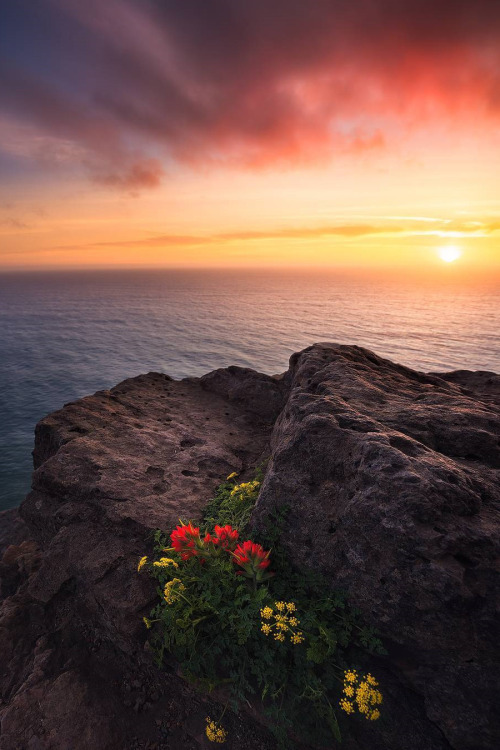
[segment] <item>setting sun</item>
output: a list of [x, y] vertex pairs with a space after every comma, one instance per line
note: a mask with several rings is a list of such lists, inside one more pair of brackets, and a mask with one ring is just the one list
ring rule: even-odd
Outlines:
[[447, 263], [455, 262], [462, 254], [462, 252], [459, 248], [451, 246], [446, 247], [438, 249], [438, 254], [441, 259]]

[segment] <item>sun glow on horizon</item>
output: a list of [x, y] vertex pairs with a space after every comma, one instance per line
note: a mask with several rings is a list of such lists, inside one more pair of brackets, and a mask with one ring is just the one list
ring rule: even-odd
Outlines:
[[182, 267], [204, 268], [339, 267], [420, 270], [442, 277], [466, 276], [472, 271], [500, 274], [500, 198], [498, 194], [500, 111], [495, 99], [500, 28], [495, 2], [462, 3], [451, 13], [449, 0], [435, 0], [431, 14], [426, 3], [367, 2], [363, 0], [298, 3], [275, 0], [271, 14], [267, 2], [231, 3], [231, 20], [221, 25], [217, 3], [161, 3], [118, 0], [112, 3], [36, 1], [36, 13], [27, 13], [22, 2], [5, 4], [0, 33], [3, 42], [0, 111], [0, 271], [59, 268]]
[[447, 263], [451, 263], [457, 260], [461, 257], [462, 253], [461, 249], [455, 246], [446, 246], [438, 249], [438, 254], [441, 260]]

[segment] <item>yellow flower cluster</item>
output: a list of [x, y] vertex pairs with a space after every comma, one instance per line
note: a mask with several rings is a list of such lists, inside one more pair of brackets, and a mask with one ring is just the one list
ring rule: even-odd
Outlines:
[[380, 710], [375, 707], [382, 703], [383, 698], [381, 692], [377, 689], [379, 684], [377, 680], [369, 673], [363, 678], [359, 676], [356, 670], [345, 670], [344, 677], [343, 696], [340, 701], [340, 707], [348, 714], [354, 714], [356, 707], [361, 714], [363, 714], [367, 720], [377, 720], [380, 716]]
[[205, 731], [207, 737], [209, 741], [221, 744], [224, 743], [227, 737], [227, 731], [219, 724], [211, 719], [210, 717], [206, 717], [207, 725]]
[[172, 566], [176, 568], [180, 567], [174, 559], [166, 557], [162, 557], [159, 561], [155, 561], [153, 564], [154, 567], [167, 567], [171, 565]]
[[[291, 644], [298, 645], [304, 641], [303, 632], [292, 629], [299, 625], [300, 621], [293, 614], [296, 610], [296, 605], [292, 602], [284, 602], [280, 601], [275, 603], [276, 613], [271, 607], [267, 606], [260, 610], [261, 618], [261, 631], [267, 636], [271, 635], [274, 629], [274, 639], [279, 642], [284, 642], [286, 638], [286, 634], [289, 634]], [[274, 622], [269, 621], [274, 620]]]
[[180, 592], [184, 591], [185, 587], [179, 578], [175, 578], [165, 584], [164, 593], [164, 598], [167, 604], [171, 604], [176, 601], [179, 597]]
[[260, 482], [256, 480], [252, 481], [235, 485], [231, 491], [231, 497], [237, 497], [240, 501], [251, 500], [255, 500], [260, 487]]
[[137, 568], [137, 571], [140, 572], [142, 568], [143, 568], [147, 561], [147, 556], [143, 556], [139, 561]]

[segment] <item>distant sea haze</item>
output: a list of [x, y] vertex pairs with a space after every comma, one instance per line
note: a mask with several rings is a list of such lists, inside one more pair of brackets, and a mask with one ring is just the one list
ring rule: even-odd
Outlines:
[[200, 375], [208, 371], [235, 364], [272, 374], [285, 371], [290, 354], [320, 340], [365, 346], [390, 359], [423, 371], [470, 369], [500, 371], [500, 288], [494, 280], [459, 280], [457, 276], [414, 280], [361, 273], [320, 272], [124, 270], [120, 271], [15, 273], [0, 274], [0, 412], [2, 423], [0, 438], [0, 510], [19, 504], [30, 487], [34, 426], [39, 419], [67, 402], [148, 371], [165, 372], [175, 378]]

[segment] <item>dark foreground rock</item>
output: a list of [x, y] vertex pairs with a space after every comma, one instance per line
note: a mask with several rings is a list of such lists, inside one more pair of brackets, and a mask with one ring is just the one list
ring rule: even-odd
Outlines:
[[[368, 665], [380, 676], [386, 700], [383, 719], [369, 726], [347, 719], [344, 746], [349, 750], [485, 750], [498, 747], [497, 695], [498, 653], [496, 619], [500, 448], [499, 377], [491, 373], [421, 374], [388, 362], [361, 348], [320, 344], [292, 357], [290, 370], [280, 379], [236, 367], [178, 382], [159, 374], [144, 375], [72, 404], [45, 419], [36, 428], [34, 487], [20, 509], [26, 526], [5, 550], [0, 569], [3, 600], [0, 612], [0, 750], [109, 750], [144, 748], [186, 749], [204, 747], [203, 719], [216, 709], [173, 674], [157, 672], [145, 647], [146, 634], [140, 618], [148, 613], [156, 595], [149, 578], [136, 575], [137, 558], [146, 550], [152, 530], [196, 517], [216, 486], [231, 470], [246, 476], [264, 457], [271, 457], [253, 522], [258, 526], [276, 506], [289, 505], [287, 540], [295, 561], [323, 571], [333, 587], [342, 588], [383, 636], [390, 657]], [[229, 719], [230, 747], [271, 749], [275, 745], [262, 727], [245, 717]]]
[[29, 532], [28, 528], [20, 516], [17, 508], [0, 512], [0, 560], [7, 546], [18, 544], [29, 537]]
[[[273, 431], [271, 459], [256, 511], [257, 521], [264, 519], [275, 506], [289, 505], [287, 544], [295, 561], [322, 571], [326, 577], [348, 593], [349, 598], [382, 633], [389, 655], [391, 694], [386, 709], [387, 720], [377, 728], [383, 735], [382, 747], [427, 748], [454, 748], [464, 750], [498, 747], [497, 693], [499, 665], [497, 605], [498, 601], [500, 411], [494, 397], [500, 378], [490, 373], [487, 378], [425, 375], [394, 364], [363, 349], [324, 344], [315, 346], [293, 357], [288, 375], [289, 397]], [[485, 381], [491, 381], [485, 398]], [[466, 390], [455, 384], [466, 381]], [[367, 734], [366, 744], [375, 745]]]

